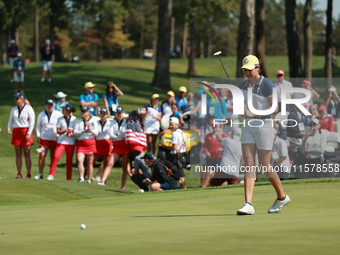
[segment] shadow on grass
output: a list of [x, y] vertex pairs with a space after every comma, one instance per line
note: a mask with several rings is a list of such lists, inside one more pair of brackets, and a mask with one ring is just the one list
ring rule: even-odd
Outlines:
[[[163, 218], [168, 218], [185, 217], [217, 217], [234, 216], [242, 216], [244, 215], [230, 214], [200, 214], [198, 215], [162, 215], [144, 216], [129, 216], [132, 218], [152, 218], [156, 217]], [[266, 213], [256, 213], [259, 214], [268, 214]]]

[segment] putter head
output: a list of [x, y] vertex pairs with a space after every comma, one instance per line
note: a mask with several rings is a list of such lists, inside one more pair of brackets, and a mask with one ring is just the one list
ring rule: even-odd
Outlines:
[[212, 55], [217, 56], [219, 55], [223, 52], [220, 51], [216, 52]]

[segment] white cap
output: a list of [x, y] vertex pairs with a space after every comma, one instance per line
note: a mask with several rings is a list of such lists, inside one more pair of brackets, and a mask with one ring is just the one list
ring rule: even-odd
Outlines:
[[61, 92], [59, 92], [54, 96], [58, 99], [67, 97], [67, 94], [64, 94], [64, 93], [60, 91]]
[[336, 89], [334, 86], [330, 86], [328, 90], [329, 92], [333, 92], [337, 90]]
[[17, 57], [22, 57], [22, 53], [20, 51], [17, 55]]
[[170, 123], [174, 123], [178, 125], [179, 125], [179, 119], [176, 117], [171, 117], [170, 119]]
[[11, 40], [10, 41], [11, 44], [15, 43], [15, 40], [13, 39]]
[[320, 124], [320, 123], [319, 119], [315, 118], [311, 118], [313, 119], [311, 121], [318, 125]]
[[46, 39], [45, 42], [45, 44], [50, 44], [50, 40], [48, 39]]

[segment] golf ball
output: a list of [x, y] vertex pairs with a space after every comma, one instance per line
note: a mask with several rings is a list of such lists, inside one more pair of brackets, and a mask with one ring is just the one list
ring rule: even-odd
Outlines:
[[81, 224], [80, 227], [82, 230], [86, 229], [86, 225], [85, 224]]

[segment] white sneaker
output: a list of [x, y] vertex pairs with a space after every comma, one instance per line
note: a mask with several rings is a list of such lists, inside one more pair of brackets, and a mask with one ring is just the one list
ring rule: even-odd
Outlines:
[[51, 82], [53, 80], [50, 78], [48, 78], [48, 82]]
[[254, 215], [255, 213], [254, 207], [248, 203], [245, 203], [242, 208], [237, 210], [237, 214], [240, 215]]
[[45, 78], [41, 78], [41, 82], [44, 82], [45, 80]]
[[291, 200], [287, 194], [285, 198], [285, 199], [281, 201], [277, 199], [276, 199], [272, 206], [268, 209], [268, 213], [279, 213], [283, 208], [285, 206], [289, 204]]
[[87, 180], [87, 183], [90, 184], [91, 184], [91, 180]]
[[106, 185], [103, 181], [99, 181], [97, 184], [102, 186], [106, 186]]
[[96, 176], [98, 177], [92, 177], [92, 181], [98, 182], [102, 181], [101, 180], [100, 176]]
[[54, 176], [53, 175], [49, 175], [47, 178], [47, 180], [51, 180], [49, 181], [55, 180]]
[[73, 181], [80, 182], [84, 182], [84, 178], [83, 177], [79, 177], [81, 178], [75, 180]]
[[38, 173], [40, 174], [37, 174], [34, 178], [38, 180], [39, 179], [43, 179], [43, 178], [42, 174]]

